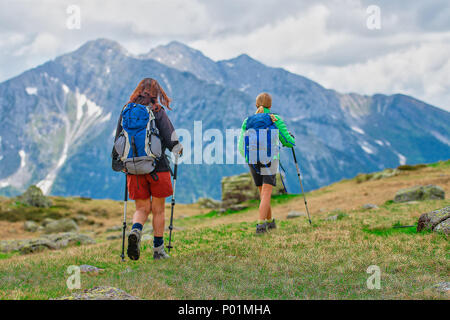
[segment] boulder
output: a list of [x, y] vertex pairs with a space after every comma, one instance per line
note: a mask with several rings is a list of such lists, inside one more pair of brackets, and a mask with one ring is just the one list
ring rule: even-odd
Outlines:
[[197, 203], [201, 208], [216, 209], [220, 207], [221, 205], [222, 204], [218, 201], [208, 198], [199, 198], [197, 202]]
[[23, 244], [26, 240], [1, 240], [0, 243], [0, 252], [5, 253], [16, 251], [20, 250], [19, 249]]
[[57, 249], [73, 245], [84, 245], [95, 244], [96, 242], [94, 239], [84, 234], [82, 234], [71, 232], [65, 232], [67, 233], [52, 234], [43, 236], [43, 238], [52, 241]]
[[330, 216], [326, 218], [326, 220], [331, 221], [337, 221], [339, 217], [339, 215], [332, 215], [334, 216]]
[[48, 233], [47, 234], [51, 233], [72, 232], [77, 232], [79, 228], [75, 221], [73, 219], [65, 218], [63, 219], [55, 220], [49, 223], [44, 226], [44, 233]]
[[20, 247], [18, 249], [19, 253], [26, 254], [43, 251], [49, 249], [55, 249], [57, 248], [55, 243], [49, 240], [49, 239], [40, 238], [38, 239], [33, 239], [24, 241]]
[[140, 300], [140, 299], [131, 295], [120, 289], [112, 287], [104, 286], [96, 287], [90, 289], [86, 289], [81, 292], [74, 292], [71, 296], [67, 296], [56, 299], [57, 300]]
[[363, 209], [367, 210], [378, 209], [379, 207], [377, 205], [373, 204], [365, 204], [364, 206], [363, 204]]
[[32, 239], [10, 240], [4, 240], [0, 241], [0, 252], [6, 253], [16, 251], [26, 254], [45, 250], [50, 249], [58, 249], [72, 245], [82, 244], [80, 245], [95, 244], [95, 240], [88, 236], [83, 234], [73, 233], [62, 233], [56, 234], [46, 235], [40, 238]]
[[441, 187], [433, 185], [428, 185], [426, 186], [417, 186], [410, 188], [400, 190], [395, 194], [394, 202], [406, 202], [415, 201], [430, 200], [445, 199], [445, 192]]
[[122, 225], [116, 225], [118, 226], [114, 226], [107, 229], [106, 232], [114, 232], [121, 231], [123, 227]]
[[41, 189], [34, 185], [31, 185], [23, 194], [16, 198], [20, 201], [20, 202], [30, 206], [46, 208], [50, 207], [52, 204], [51, 200], [46, 197], [43, 193]]
[[[259, 199], [259, 192], [257, 188], [254, 184], [253, 179], [250, 173], [245, 173], [240, 175], [225, 177], [222, 180], [222, 207], [227, 209], [232, 206], [244, 202], [248, 200], [255, 200]], [[277, 195], [285, 193], [283, 186], [280, 179], [280, 175], [278, 173], [277, 178], [277, 186], [273, 190], [273, 195]]]
[[82, 223], [86, 223], [88, 222], [88, 218], [86, 216], [81, 214], [78, 214], [74, 216], [73, 219], [75, 222], [80, 224]]
[[55, 219], [50, 218], [46, 218], [41, 222], [41, 226], [44, 227], [50, 223], [56, 221]]
[[115, 235], [110, 235], [106, 237], [106, 240], [116, 240], [122, 238], [122, 235], [120, 234], [113, 234]]
[[450, 292], [450, 282], [441, 282], [437, 284], [433, 287], [438, 291], [443, 292], [445, 293]]
[[[227, 209], [227, 210], [234, 211], [241, 211], [247, 208], [248, 206], [244, 204], [233, 204], [235, 205], [230, 205]], [[225, 209], [224, 213], [226, 211]]]
[[25, 221], [24, 223], [24, 227], [25, 231], [30, 232], [36, 232], [39, 226], [35, 221], [31, 221]]
[[287, 216], [287, 219], [291, 219], [300, 217], [305, 216], [307, 215], [303, 212], [294, 211], [290, 211]]
[[[417, 232], [421, 232], [423, 230], [435, 230], [436, 227], [443, 222], [449, 219], [450, 217], [450, 206], [444, 208], [430, 212], [422, 214], [419, 219], [418, 222], [417, 228]], [[440, 227], [440, 230], [445, 230], [445, 225], [444, 225]]]
[[80, 271], [81, 273], [85, 273], [91, 275], [97, 275], [101, 273], [104, 273], [105, 270], [100, 268], [94, 267], [96, 266], [86, 265], [82, 265], [78, 267], [80, 267]]
[[446, 220], [437, 225], [434, 229], [435, 232], [442, 233], [448, 235], [450, 235], [450, 218]]

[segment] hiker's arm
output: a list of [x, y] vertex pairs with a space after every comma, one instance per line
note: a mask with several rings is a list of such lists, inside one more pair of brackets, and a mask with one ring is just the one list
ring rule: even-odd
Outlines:
[[247, 122], [247, 118], [246, 118], [243, 123], [241, 129], [240, 136], [238, 142], [238, 147], [240, 154], [244, 157], [245, 157], [244, 146], [244, 136], [246, 128]]
[[172, 152], [174, 147], [180, 143], [177, 136], [173, 125], [166, 113], [164, 109], [162, 109], [155, 113], [156, 122], [160, 135], [163, 145], [165, 146]]
[[289, 147], [290, 148], [294, 146], [295, 146], [295, 141], [294, 137], [290, 134], [283, 120], [279, 115], [275, 115], [276, 121], [274, 122], [279, 131], [279, 138], [281, 142], [285, 147]]

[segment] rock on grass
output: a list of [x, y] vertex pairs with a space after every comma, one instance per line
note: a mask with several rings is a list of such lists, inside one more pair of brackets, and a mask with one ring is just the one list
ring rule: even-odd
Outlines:
[[433, 185], [428, 185], [426, 186], [416, 186], [411, 188], [403, 189], [399, 190], [395, 195], [394, 202], [404, 202], [415, 201], [430, 200], [434, 200], [445, 199], [445, 191], [441, 187]]
[[446, 293], [450, 292], [450, 282], [441, 282], [434, 286], [435, 289], [441, 292], [448, 292]]
[[287, 216], [287, 219], [292, 219], [304, 216], [305, 216], [307, 215], [303, 212], [294, 211], [290, 211]]
[[50, 233], [69, 232], [74, 232], [78, 231], [78, 226], [74, 220], [67, 218], [63, 218], [65, 219], [61, 219], [50, 222], [46, 224], [43, 231], [46, 233]]
[[81, 265], [80, 267], [80, 271], [81, 273], [85, 273], [91, 275], [97, 275], [104, 272], [105, 270], [94, 266], [88, 265]]
[[450, 218], [450, 206], [444, 208], [430, 212], [422, 214], [419, 218], [417, 228], [417, 232], [421, 232], [423, 230], [442, 231], [443, 233], [446, 229], [448, 233], [448, 222], [444, 225], [438, 228], [440, 230], [435, 230], [437, 227], [439, 225]]
[[52, 204], [51, 200], [49, 199], [45, 196], [40, 188], [34, 185], [31, 185], [23, 194], [16, 198], [22, 203], [31, 206], [36, 207], [47, 208], [51, 206]]
[[90, 289], [83, 290], [82, 292], [76, 292], [69, 296], [61, 297], [54, 300], [140, 300], [140, 299], [131, 295], [120, 289], [112, 287], [104, 286], [95, 287]]
[[24, 226], [25, 231], [30, 232], [36, 232], [39, 226], [35, 221], [28, 220], [30, 221], [25, 221]]
[[435, 232], [442, 233], [448, 235], [450, 235], [450, 218], [446, 220], [437, 225], [434, 229]]

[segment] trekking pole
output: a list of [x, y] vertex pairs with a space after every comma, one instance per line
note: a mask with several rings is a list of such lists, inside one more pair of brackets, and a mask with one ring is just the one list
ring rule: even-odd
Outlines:
[[174, 168], [173, 181], [173, 192], [171, 202], [171, 215], [169, 229], [169, 243], [167, 247], [170, 254], [170, 250], [173, 248], [171, 244], [171, 240], [173, 227], [173, 218], [175, 202], [175, 201], [176, 181], [177, 177], [178, 159], [179, 155], [176, 155], [175, 158]]
[[300, 183], [301, 189], [303, 196], [306, 209], [308, 217], [308, 219], [311, 226], [312, 224], [309, 211], [308, 209], [307, 202], [303, 187], [301, 177], [300, 171], [296, 156], [295, 152], [293, 147], [291, 147], [296, 167], [298, 175], [298, 176]]
[[128, 194], [127, 180], [127, 176], [125, 173], [125, 185], [124, 204], [124, 209], [123, 226], [122, 243], [122, 247], [121, 258], [123, 263], [125, 260], [124, 250], [125, 248], [125, 237], [127, 224], [126, 221], [127, 208]]

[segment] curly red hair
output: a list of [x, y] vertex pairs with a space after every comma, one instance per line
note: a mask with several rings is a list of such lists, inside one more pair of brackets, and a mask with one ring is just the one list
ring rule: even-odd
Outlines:
[[140, 82], [130, 97], [128, 104], [129, 103], [135, 103], [148, 106], [152, 104], [154, 112], [158, 112], [163, 106], [171, 110], [170, 105], [171, 99], [167, 96], [165, 92], [160, 85], [155, 79], [150, 78], [146, 78], [140, 81]]

